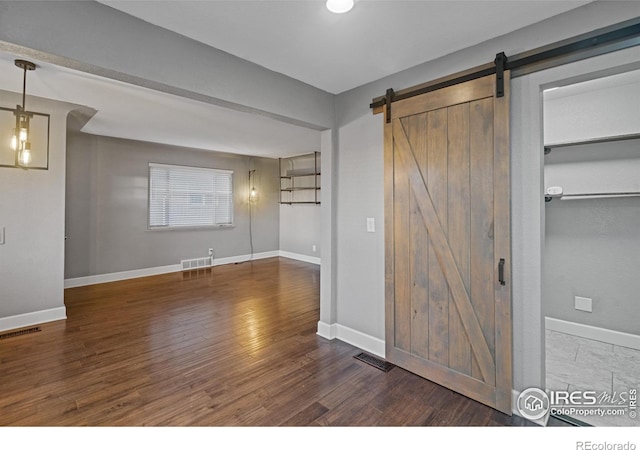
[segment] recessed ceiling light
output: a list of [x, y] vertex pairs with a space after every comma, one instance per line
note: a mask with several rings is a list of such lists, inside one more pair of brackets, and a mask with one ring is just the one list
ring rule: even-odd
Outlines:
[[332, 12], [337, 14], [349, 12], [353, 8], [354, 4], [354, 0], [327, 0], [326, 5], [327, 9]]

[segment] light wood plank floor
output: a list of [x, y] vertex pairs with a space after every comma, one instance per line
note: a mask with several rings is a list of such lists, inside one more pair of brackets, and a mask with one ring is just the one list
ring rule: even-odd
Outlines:
[[[546, 330], [546, 387], [551, 390], [564, 391], [594, 391], [600, 394], [604, 392], [612, 396], [616, 393], [619, 397], [623, 393], [628, 394], [631, 389], [637, 389], [640, 385], [640, 351], [633, 349], [555, 331]], [[627, 414], [620, 416], [577, 416], [573, 418], [594, 426], [607, 427], [640, 427], [640, 417], [632, 418]]]
[[0, 340], [0, 425], [128, 425], [229, 426], [414, 425], [532, 425], [519, 417], [510, 417], [396, 367], [386, 374], [353, 358], [360, 350], [337, 340], [328, 341], [315, 335], [319, 312], [319, 267], [279, 257], [242, 264], [221, 266], [198, 273], [176, 273], [72, 289], [65, 292], [68, 320], [42, 325], [42, 332]]

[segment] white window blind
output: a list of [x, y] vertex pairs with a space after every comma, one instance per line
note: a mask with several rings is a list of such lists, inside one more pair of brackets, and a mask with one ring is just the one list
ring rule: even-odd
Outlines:
[[233, 171], [149, 163], [149, 229], [188, 227], [229, 226], [233, 225]]

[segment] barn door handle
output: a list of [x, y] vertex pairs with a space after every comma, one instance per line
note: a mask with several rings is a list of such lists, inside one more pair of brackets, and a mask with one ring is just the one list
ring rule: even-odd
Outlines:
[[505, 259], [503, 258], [502, 257], [499, 261], [498, 268], [498, 277], [500, 285], [505, 285], [504, 274]]

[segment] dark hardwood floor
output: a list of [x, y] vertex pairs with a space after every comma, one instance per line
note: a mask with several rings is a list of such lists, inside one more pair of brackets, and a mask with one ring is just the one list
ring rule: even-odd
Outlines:
[[70, 289], [65, 292], [68, 320], [44, 324], [41, 332], [0, 340], [0, 425], [183, 426], [277, 426], [357, 426], [435, 425], [440, 426], [533, 425], [517, 416], [509, 417], [397, 367], [386, 373], [353, 358], [360, 350], [339, 340], [328, 341], [315, 335], [319, 312], [319, 267], [279, 257], [242, 264], [221, 266], [195, 273], [177, 273]]

